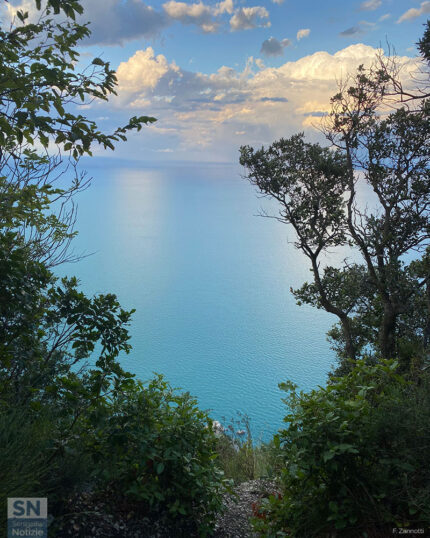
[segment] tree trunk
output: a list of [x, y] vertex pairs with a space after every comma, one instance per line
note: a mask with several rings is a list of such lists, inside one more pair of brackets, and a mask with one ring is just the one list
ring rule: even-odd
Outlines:
[[397, 314], [393, 305], [389, 303], [384, 303], [384, 312], [379, 334], [379, 342], [382, 358], [387, 359], [392, 359], [395, 355], [395, 332], [396, 328]]
[[430, 343], [430, 279], [428, 279], [426, 285], [426, 304], [427, 308], [426, 323], [423, 334], [423, 346], [425, 350], [428, 350]]
[[352, 335], [351, 326], [349, 318], [346, 315], [341, 317], [340, 316], [342, 328], [345, 339], [345, 346], [347, 357], [355, 361], [356, 357], [356, 353], [355, 346]]

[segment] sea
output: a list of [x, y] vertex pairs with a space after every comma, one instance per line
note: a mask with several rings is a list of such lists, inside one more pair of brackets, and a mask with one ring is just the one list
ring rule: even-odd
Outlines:
[[[79, 233], [73, 243], [73, 251], [82, 258], [79, 262], [63, 264], [56, 269], [59, 275], [76, 275], [86, 294], [115, 293], [124, 309], [136, 308], [130, 328], [132, 352], [120, 356], [121, 365], [144, 381], [151, 379], [155, 373], [163, 374], [171, 385], [196, 396], [200, 408], [207, 410], [215, 420], [241, 428], [237, 423], [242, 415], [248, 417], [254, 440], [268, 440], [282, 425], [286, 410], [278, 384], [289, 379], [305, 391], [324, 385], [335, 357], [325, 334], [337, 318], [311, 306], [298, 306], [290, 290], [313, 278], [308, 260], [294, 245], [296, 238], [292, 228], [276, 219], [280, 209], [274, 201], [264, 197], [244, 177], [244, 171], [239, 165], [213, 163], [131, 163], [108, 158], [84, 160], [83, 167], [92, 179], [90, 187], [76, 197], [78, 213], [76, 227]], [[342, 259], [342, 253], [333, 253], [336, 259]]]

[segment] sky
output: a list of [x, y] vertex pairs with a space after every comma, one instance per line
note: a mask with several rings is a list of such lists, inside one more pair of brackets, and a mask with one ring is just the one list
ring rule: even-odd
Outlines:
[[[406, 73], [415, 67], [416, 43], [423, 33], [426, 20], [430, 17], [430, 1], [407, 0], [253, 0], [189, 1], [83, 0], [84, 12], [81, 21], [90, 21], [91, 36], [80, 48], [82, 65], [98, 56], [110, 62], [117, 72], [119, 94], [107, 103], [96, 101], [82, 111], [108, 131], [117, 125], [124, 124], [130, 116], [148, 115], [157, 117], [156, 123], [131, 136], [128, 142], [117, 147], [115, 157], [148, 161], [178, 161], [238, 162], [239, 146], [246, 144], [254, 146], [268, 145], [276, 139], [304, 131], [311, 141], [321, 140], [318, 124], [329, 109], [329, 98], [336, 93], [338, 83], [361, 64], [371, 65], [378, 48], [394, 47]], [[7, 16], [17, 8], [31, 9], [34, 0], [10, 0]], [[100, 148], [94, 154], [105, 154]]]

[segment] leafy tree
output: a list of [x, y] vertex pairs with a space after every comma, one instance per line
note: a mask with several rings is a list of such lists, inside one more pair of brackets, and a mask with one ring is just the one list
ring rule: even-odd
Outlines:
[[[67, 247], [74, 234], [74, 208], [65, 208], [73, 195], [85, 185], [84, 176], [75, 176], [69, 186], [59, 188], [54, 183], [62, 173], [69, 173], [70, 166], [75, 172], [80, 156], [91, 153], [92, 143], [113, 149], [115, 141], [126, 140], [126, 132], [156, 120], [146, 116], [132, 118], [126, 125], [109, 134], [101, 132], [95, 122], [74, 111], [77, 100], [84, 105], [94, 99], [106, 100], [115, 92], [116, 78], [108, 63], [95, 57], [89, 70], [79, 70], [77, 45], [89, 32], [87, 26], [75, 23], [75, 14], [84, 12], [78, 0], [47, 0], [42, 10], [40, 0], [35, 1], [36, 8], [30, 21], [29, 14], [19, 10], [9, 29], [0, 29], [0, 283], [0, 399], [4, 402], [52, 400], [56, 394], [75, 402], [78, 415], [84, 406], [97, 400], [112, 384], [131, 377], [120, 369], [116, 359], [121, 351], [129, 351], [127, 326], [132, 312], [123, 311], [113, 294], [101, 295], [90, 299], [78, 291], [76, 278], [58, 280], [49, 268], [67, 259]], [[78, 379], [73, 369], [92, 356], [96, 367]], [[97, 356], [91, 355], [97, 348]]]
[[426, 62], [430, 64], [430, 20], [428, 20], [426, 24], [426, 28], [422, 38], [419, 40], [418, 45], [419, 50]]
[[[328, 333], [344, 368], [349, 368], [345, 359], [355, 359], [365, 355], [404, 359], [408, 368], [412, 355], [423, 361], [428, 350], [430, 305], [428, 300], [430, 283], [428, 267], [430, 228], [430, 136], [429, 123], [430, 103], [429, 99], [415, 99], [415, 106], [402, 104], [402, 94], [393, 110], [392, 96], [394, 71], [387, 75], [387, 70], [377, 66], [366, 70], [362, 65], [356, 75], [345, 82], [331, 101], [333, 109], [326, 119], [325, 134], [331, 146], [327, 147], [305, 142], [303, 133], [256, 151], [248, 146], [242, 147], [240, 161], [247, 170], [246, 177], [263, 193], [277, 200], [281, 207], [279, 220], [292, 225], [297, 235], [296, 245], [310, 260], [314, 280], [293, 291], [299, 304], [306, 303], [335, 314], [340, 322]], [[336, 247], [352, 247], [361, 257], [362, 263], [343, 262], [339, 267], [321, 266], [323, 256]], [[365, 182], [374, 195], [376, 208], [360, 207], [357, 197], [357, 184]], [[412, 253], [418, 260], [410, 262]]]
[[[126, 140], [126, 134], [156, 120], [148, 116], [132, 117], [127, 124], [109, 133], [102, 132], [94, 121], [82, 115], [75, 105], [85, 105], [96, 99], [107, 101], [110, 95], [114, 94], [117, 82], [115, 74], [107, 62], [95, 57], [90, 66], [82, 69], [76, 48], [80, 41], [90, 34], [88, 25], [75, 22], [75, 14], [82, 14], [83, 8], [79, 0], [47, 0], [41, 10], [41, 0], [35, 0], [37, 10], [30, 19], [28, 12], [18, 10], [10, 29], [0, 28], [0, 191], [3, 209], [8, 205], [10, 222], [2, 224], [23, 234], [32, 248], [34, 256], [52, 266], [67, 259], [67, 248], [73, 235], [75, 216], [74, 206], [69, 203], [73, 195], [88, 184], [84, 174], [78, 174], [76, 166], [81, 155], [91, 155], [92, 145], [97, 144], [113, 149], [116, 142]], [[68, 187], [53, 188], [54, 183], [65, 172], [75, 177]], [[30, 214], [23, 212], [21, 206], [30, 197], [37, 206]], [[58, 211], [46, 211], [54, 202]]]
[[[155, 120], [146, 116], [136, 117], [109, 134], [103, 132], [74, 106], [115, 94], [116, 78], [108, 63], [96, 57], [88, 70], [81, 70], [76, 46], [89, 32], [87, 26], [75, 23], [75, 15], [83, 12], [79, 0], [47, 0], [41, 10], [41, 0], [35, 0], [38, 18], [19, 11], [10, 29], [0, 29], [0, 444], [8, 447], [0, 453], [0, 495], [49, 495], [54, 535], [69, 535], [76, 530], [77, 517], [84, 535], [94, 535], [94, 504], [111, 500], [109, 508], [124, 516], [133, 510], [142, 517], [163, 514], [171, 519], [182, 519], [181, 526], [204, 535], [210, 532], [226, 486], [215, 460], [214, 447], [215, 439], [209, 418], [188, 394], [178, 395], [160, 377], [145, 386], [120, 367], [118, 356], [130, 351], [128, 327], [133, 311], [124, 311], [113, 294], [101, 294], [90, 298], [80, 291], [76, 277], [58, 279], [51, 268], [71, 258], [67, 248], [74, 235], [74, 195], [89, 184], [85, 176], [76, 170], [81, 156], [90, 155], [93, 143], [113, 150], [116, 142], [126, 140], [127, 133]], [[78, 514], [73, 502], [76, 498], [93, 502], [84, 514]], [[57, 180], [63, 175], [73, 176], [68, 186]], [[0, 533], [5, 532], [5, 510], [0, 517]], [[120, 532], [114, 520], [112, 535]]]

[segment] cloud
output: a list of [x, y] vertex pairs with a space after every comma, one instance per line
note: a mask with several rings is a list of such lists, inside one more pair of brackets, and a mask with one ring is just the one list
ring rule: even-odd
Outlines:
[[340, 36], [343, 37], [349, 37], [357, 35], [359, 35], [362, 33], [362, 29], [358, 26], [353, 26], [355, 27], [351, 27], [339, 33]]
[[[153, 96], [153, 91], [156, 87], [160, 88], [162, 79], [169, 79], [168, 85], [173, 77], [180, 76], [180, 71], [174, 62], [169, 64], [165, 56], [161, 55], [155, 56], [154, 51], [151, 46], [146, 49], [137, 51], [127, 62], [121, 63], [117, 70], [117, 74], [119, 86], [118, 89], [119, 94], [125, 96], [125, 101], [132, 107], [149, 105], [149, 97]], [[157, 92], [156, 96], [160, 99], [164, 96]]]
[[260, 69], [264, 69], [265, 67], [264, 61], [262, 59], [258, 58], [256, 58], [255, 61], [256, 66]]
[[216, 32], [220, 26], [220, 22], [215, 18], [225, 13], [233, 14], [233, 0], [225, 0], [213, 6], [206, 5], [202, 2], [190, 4], [171, 0], [163, 5], [163, 9], [170, 19], [180, 22], [185, 25], [194, 24], [200, 27], [204, 32], [211, 33]]
[[[121, 45], [128, 41], [143, 38], [147, 39], [157, 37], [171, 22], [165, 13], [156, 10], [141, 0], [105, 0], [101, 1], [89, 0], [82, 0], [83, 14], [76, 17], [80, 24], [90, 22], [89, 28], [91, 32], [90, 37], [85, 40], [85, 44]], [[36, 23], [41, 13], [36, 9], [34, 0], [14, 0], [7, 3], [1, 1], [0, 12], [1, 16], [11, 20], [18, 9], [29, 12], [29, 21]]]
[[281, 56], [283, 53], [285, 48], [291, 45], [291, 41], [286, 38], [280, 41], [274, 37], [270, 37], [263, 42], [261, 48], [260, 53], [266, 56]]
[[271, 22], [262, 19], [268, 19], [269, 14], [266, 8], [259, 6], [234, 8], [233, 0], [224, 0], [218, 3], [214, 6], [207, 5], [201, 2], [190, 4], [174, 0], [170, 0], [162, 5], [167, 16], [172, 20], [178, 21], [184, 24], [194, 24], [201, 28], [204, 32], [211, 33], [218, 31], [222, 21], [221, 16], [225, 14], [232, 15], [230, 19], [230, 29], [233, 31], [252, 29], [258, 27], [269, 27]]
[[309, 36], [310, 34], [310, 29], [300, 29], [297, 33], [296, 37], [298, 41]]
[[110, 45], [122, 44], [127, 41], [143, 38], [153, 38], [160, 34], [161, 31], [170, 24], [167, 16], [162, 12], [157, 11], [140, 0], [104, 0], [103, 2], [91, 0], [83, 0], [84, 14], [78, 18], [80, 22], [84, 22], [91, 21], [90, 28], [92, 33], [88, 42], [94, 44], [96, 43]]
[[268, 19], [269, 14], [266, 8], [259, 6], [252, 7], [248, 7], [240, 8], [236, 10], [233, 16], [230, 20], [230, 27], [232, 31], [245, 30], [252, 29], [260, 26], [265, 27], [270, 27], [270, 21], [263, 22], [262, 19]]
[[285, 1], [283, 0], [272, 0], [273, 2], [279, 5], [283, 3]]
[[[236, 158], [238, 132], [247, 134], [247, 143], [255, 145], [266, 144], [277, 138], [290, 135], [303, 129], [312, 129], [319, 124], [330, 109], [330, 97], [338, 91], [336, 81], [355, 71], [360, 64], [368, 66], [374, 61], [377, 49], [361, 44], [354, 44], [333, 54], [321, 51], [295, 61], [287, 62], [276, 68], [266, 67], [250, 57], [244, 69], [240, 71], [226, 65], [212, 73], [191, 72], [181, 68], [162, 55], [156, 55], [150, 47], [135, 54], [118, 67], [119, 95], [111, 101], [111, 107], [125, 109], [129, 115], [149, 114], [158, 118], [157, 127], [165, 131], [151, 129], [147, 135], [149, 141], [158, 140], [159, 148], [175, 148], [175, 151], [200, 160], [206, 155], [209, 160], [216, 156], [220, 158]], [[403, 56], [398, 62], [406, 67], [405, 72], [416, 68], [416, 60]]]
[[424, 14], [426, 14], [430, 13], [430, 1], [424, 1], [423, 3], [422, 1], [420, 8], [412, 8], [405, 12], [397, 21], [397, 23], [401, 23], [408, 20], [412, 20]]
[[[81, 0], [85, 12], [78, 17], [78, 22], [83, 23], [90, 21], [91, 36], [86, 39], [86, 44], [121, 45], [129, 41], [140, 39], [150, 39], [160, 36], [161, 32], [176, 21], [184, 25], [195, 25], [205, 33], [214, 33], [220, 31], [228, 23], [231, 31], [246, 30], [258, 27], [270, 27], [269, 16], [267, 9], [261, 6], [257, 6], [234, 8], [234, 0], [223, 0], [213, 5], [207, 4], [200, 0], [194, 3], [190, 3], [174, 0], [169, 0], [158, 10], [148, 5], [142, 0], [104, 0], [103, 2], [94, 0]], [[34, 0], [11, 0], [6, 3], [0, 2], [0, 15], [9, 21], [15, 16], [17, 9], [22, 9], [30, 12], [30, 16], [37, 19], [37, 11], [34, 5]]]
[[280, 103], [280, 102], [284, 103], [288, 102], [288, 99], [284, 97], [263, 97], [259, 99], [262, 102], [267, 102]]
[[378, 19], [381, 22], [390, 18], [391, 16], [392, 15], [388, 13], [383, 15]]
[[365, 10], [372, 11], [377, 9], [381, 6], [382, 2], [382, 0], [367, 0], [362, 2], [360, 6], [360, 10]]
[[352, 37], [357, 36], [363, 34], [367, 31], [376, 27], [376, 25], [377, 24], [366, 21], [363, 20], [358, 23], [354, 26], [347, 29], [339, 33], [339, 36], [344, 37]]

